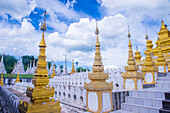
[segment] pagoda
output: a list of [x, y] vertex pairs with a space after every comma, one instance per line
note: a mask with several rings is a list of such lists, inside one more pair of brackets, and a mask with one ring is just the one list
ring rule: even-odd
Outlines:
[[57, 71], [57, 75], [60, 75], [61, 74], [60, 63], [59, 63]]
[[3, 73], [2, 71], [1, 78], [0, 85], [3, 86], [4, 85], [3, 82]]
[[15, 82], [15, 83], [20, 82], [19, 75], [19, 69], [18, 71], [17, 78]]
[[55, 66], [54, 64], [53, 67], [53, 72], [51, 76], [52, 79], [55, 75], [56, 77]]
[[[166, 28], [168, 27], [164, 24], [163, 20], [161, 21], [162, 25], [159, 32], [158, 31], [159, 38], [158, 36], [159, 40], [158, 39], [156, 43], [155, 41], [156, 44], [160, 43], [160, 47], [164, 56], [166, 62], [168, 66], [168, 72], [170, 72], [170, 31]], [[151, 52], [153, 52], [154, 56], [158, 56], [158, 49], [155, 49]]]
[[0, 73], [2, 73], [6, 74], [8, 72], [6, 72], [3, 60], [4, 59], [4, 55], [2, 55], [0, 65]]
[[129, 32], [129, 27], [128, 30], [129, 45], [128, 43], [129, 50], [128, 53], [129, 51], [128, 57], [129, 55], [128, 59], [128, 63], [127, 61], [128, 66], [125, 66], [125, 71], [127, 72], [123, 73], [122, 74], [124, 89], [142, 89], [143, 87], [143, 80], [142, 82], [143, 77], [142, 73], [138, 72], [139, 68], [136, 64], [136, 62], [133, 56], [132, 46], [130, 38], [131, 36]]
[[158, 46], [158, 53], [157, 51], [158, 58], [156, 60], [155, 64], [158, 68], [158, 72], [161, 72], [166, 73], [166, 62], [161, 49], [160, 47], [160, 43], [159, 42], [157, 48]]
[[85, 88], [87, 92], [86, 93], [86, 103], [87, 109], [89, 112], [98, 113], [107, 113], [113, 110], [112, 93], [113, 86], [113, 82], [110, 83], [106, 82], [106, 78], [107, 80], [109, 76], [107, 72], [106, 74], [104, 71], [104, 67], [102, 61], [102, 59], [100, 51], [100, 45], [98, 37], [99, 31], [96, 22], [96, 30], [95, 34], [97, 35], [97, 39], [95, 47], [96, 47], [95, 57], [94, 60], [95, 60], [93, 66], [92, 70], [93, 72], [88, 74], [88, 78], [91, 80], [90, 83], [84, 83], [84, 88]]
[[20, 100], [20, 102], [19, 109], [20, 113], [60, 113], [61, 111], [60, 101], [55, 102], [53, 98], [50, 101], [50, 97], [53, 97], [55, 92], [55, 89], [52, 87], [47, 86], [49, 83], [49, 79], [46, 67], [47, 65], [46, 61], [45, 48], [47, 47], [45, 42], [44, 35], [44, 31], [46, 31], [46, 25], [45, 23], [46, 11], [44, 17], [44, 22], [42, 26], [41, 25], [41, 29], [43, 32], [41, 41], [39, 45], [40, 49], [40, 53], [38, 57], [37, 70], [36, 68], [35, 73], [32, 80], [32, 84], [34, 84], [34, 88], [28, 87], [27, 88], [26, 94], [30, 99], [30, 101], [24, 101]]
[[72, 60], [72, 69], [70, 73], [71, 74], [75, 73], [74, 64], [74, 60]]
[[141, 57], [139, 50], [138, 52], [138, 47], [136, 45], [136, 48], [135, 57], [134, 57], [136, 61], [136, 65], [139, 66], [143, 65], [141, 64], [142, 60], [141, 62], [142, 55]]
[[144, 53], [145, 55], [146, 53], [146, 57], [144, 62], [143, 63], [143, 68], [142, 66], [141, 70], [143, 73], [144, 80], [144, 84], [155, 84], [155, 80], [157, 79], [157, 72], [158, 70], [156, 66], [155, 67], [155, 63], [152, 58], [152, 54], [151, 52], [153, 45], [151, 40], [148, 40], [149, 38], [147, 34], [146, 35], [145, 39], [147, 40], [146, 43], [146, 48], [147, 48]]

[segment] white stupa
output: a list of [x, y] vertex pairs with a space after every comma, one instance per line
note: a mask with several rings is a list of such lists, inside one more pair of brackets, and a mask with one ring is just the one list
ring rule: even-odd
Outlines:
[[35, 69], [35, 58], [33, 62], [33, 66], [34, 67], [30, 68], [30, 74], [33, 75], [34, 75]]
[[15, 65], [13, 70], [11, 74], [18, 74], [18, 70], [20, 74], [26, 74], [25, 69], [24, 71], [24, 66], [22, 62], [22, 56], [19, 60], [19, 63], [18, 61], [16, 65]]
[[67, 70], [67, 66], [66, 55], [65, 56], [65, 65], [62, 75], [67, 75], [68, 74]]
[[61, 75], [60, 62], [59, 64], [57, 72], [57, 75]]
[[[53, 69], [54, 63], [52, 59], [52, 63], [50, 69], [48, 73], [48, 75], [52, 75], [53, 71]], [[48, 64], [47, 65], [48, 67]]]
[[0, 65], [0, 73], [2, 73], [6, 74], [7, 73], [4, 65], [3, 59], [4, 55], [2, 55]]

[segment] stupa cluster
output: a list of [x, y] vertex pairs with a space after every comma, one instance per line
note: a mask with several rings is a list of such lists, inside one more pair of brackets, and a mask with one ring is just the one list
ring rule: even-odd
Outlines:
[[[47, 45], [46, 44], [44, 34], [47, 29], [45, 24], [46, 12], [45, 12], [43, 25], [41, 27], [42, 34], [42, 38], [39, 47], [40, 47], [37, 65], [35, 65], [35, 60], [31, 68], [31, 61], [25, 73], [24, 68], [21, 57], [15, 66], [11, 74], [17, 74], [16, 84], [13, 88], [20, 92], [25, 93], [30, 100], [26, 101], [20, 100], [19, 107], [19, 111], [22, 113], [52, 113], [50, 112], [61, 113], [60, 99], [64, 103], [68, 104], [69, 103], [80, 104], [83, 109], [87, 109], [87, 111], [95, 113], [107, 113], [113, 111], [113, 91], [123, 89], [134, 89], [132, 90], [143, 89], [144, 85], [152, 84], [156, 84], [158, 73], [165, 73], [170, 72], [170, 53], [169, 55], [170, 47], [169, 49], [170, 41], [170, 32], [167, 28], [163, 21], [160, 31], [158, 33], [159, 36], [156, 42], [156, 48], [152, 48], [153, 46], [152, 42], [146, 33], [146, 49], [144, 53], [147, 56], [141, 60], [142, 57], [137, 49], [134, 56], [132, 48], [131, 37], [130, 31], [128, 27], [128, 36], [129, 40], [128, 47], [128, 65], [124, 67], [125, 72], [122, 72], [122, 70], [118, 69], [115, 71], [109, 69], [104, 71], [104, 66], [102, 60], [100, 49], [99, 30], [96, 21], [96, 32], [95, 30], [96, 37], [96, 41], [95, 48], [96, 48], [92, 72], [88, 72], [76, 73], [74, 67], [74, 59], [72, 62], [72, 71], [68, 75], [66, 57], [65, 55], [65, 66], [62, 74], [59, 65], [56, 74], [55, 65], [53, 61], [49, 70], [48, 65], [46, 61], [46, 55], [45, 53]], [[32, 83], [24, 84], [24, 88], [22, 89], [23, 82], [20, 85], [20, 74], [34, 74], [32, 79]], [[3, 73], [6, 73], [5, 68], [3, 62], [3, 56], [2, 56], [0, 65], [1, 77], [0, 85], [3, 85]], [[48, 75], [52, 78], [50, 80]], [[63, 76], [56, 76], [61, 75]]]
[[[143, 84], [155, 84], [158, 77], [158, 73], [166, 73], [170, 71], [170, 50], [169, 46], [170, 40], [170, 32], [167, 28], [163, 21], [162, 20], [162, 25], [159, 32], [158, 33], [159, 36], [157, 41], [154, 43], [157, 45], [156, 48], [152, 48], [153, 46], [152, 42], [149, 38], [147, 34], [146, 35], [145, 37], [146, 41], [146, 49], [144, 53], [146, 57], [141, 60], [142, 57], [139, 52], [137, 48], [137, 50], [134, 57], [133, 56], [132, 46], [130, 38], [131, 36], [129, 31], [128, 33], [129, 43], [128, 48], [129, 46], [128, 63], [127, 61], [128, 66], [125, 66], [125, 73], [122, 73], [124, 88], [127, 89], [139, 89], [143, 88]], [[143, 79], [144, 81], [144, 82], [142, 81]]]

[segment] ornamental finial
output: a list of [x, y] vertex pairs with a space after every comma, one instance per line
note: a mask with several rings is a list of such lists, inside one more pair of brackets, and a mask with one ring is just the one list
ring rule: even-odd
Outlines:
[[47, 29], [45, 22], [47, 12], [46, 14], [46, 12], [45, 10], [44, 17], [44, 22], [40, 29], [42, 30], [40, 31], [46, 31]]
[[149, 38], [147, 34], [147, 30], [145, 30], [146, 34], [145, 39], [148, 40]]
[[131, 37], [129, 25], [128, 26], [128, 38], [130, 38]]
[[95, 34], [98, 35], [99, 33], [97, 21], [97, 18], [96, 21], [96, 29]]

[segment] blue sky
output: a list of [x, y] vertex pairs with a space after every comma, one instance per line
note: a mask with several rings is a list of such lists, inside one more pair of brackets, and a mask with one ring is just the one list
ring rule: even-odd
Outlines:
[[23, 55], [34, 55], [36, 58], [38, 55], [38, 45], [40, 41], [42, 33], [39, 29], [43, 21], [44, 11], [47, 11], [47, 17], [46, 21], [47, 27], [47, 31], [45, 35], [47, 46], [47, 61], [55, 60], [56, 62], [60, 61], [61, 63], [64, 59], [63, 57], [66, 53], [69, 64], [68, 68], [71, 68], [71, 60], [74, 59], [79, 62], [80, 66], [88, 67], [92, 67], [94, 57], [95, 47], [94, 48], [96, 36], [94, 33], [95, 29], [95, 20], [98, 19], [98, 24], [100, 33], [99, 37], [101, 44], [101, 51], [103, 59], [104, 66], [113, 65], [120, 65], [118, 66], [126, 65], [128, 53], [127, 43], [128, 45], [127, 34], [127, 26], [130, 25], [130, 31], [132, 36], [131, 39], [135, 53], [135, 46], [139, 46], [139, 50], [144, 58], [146, 56], [142, 53], [145, 51], [145, 34], [146, 28], [148, 34], [154, 45], [158, 35], [157, 34], [161, 26], [161, 19], [164, 19], [165, 24], [169, 25], [170, 21], [169, 17], [170, 5], [170, 0], [139, 0], [122, 0], [118, 1], [114, 0], [47, 0], [16, 0], [14, 3], [9, 0], [0, 1], [0, 2], [0, 29], [1, 27], [0, 36], [1, 41], [0, 44], [0, 53], [10, 54], [18, 58]]

